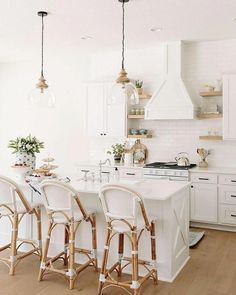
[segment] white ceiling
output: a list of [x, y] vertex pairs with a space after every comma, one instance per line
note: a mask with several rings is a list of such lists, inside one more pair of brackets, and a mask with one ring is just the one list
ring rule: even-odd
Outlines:
[[[40, 20], [37, 16], [37, 11], [42, 10], [50, 11], [50, 15], [45, 20], [45, 35], [47, 53], [67, 53], [76, 54], [81, 51], [86, 52], [94, 52], [100, 50], [112, 50], [120, 48], [121, 3], [116, 0], [9, 0], [0, 0], [1, 7], [0, 18], [0, 61], [8, 60], [23, 59], [39, 54], [40, 38]], [[236, 38], [236, 4], [236, 0], [131, 0], [126, 6], [126, 17], [127, 48], [147, 47], [161, 41], [182, 39], [183, 40], [212, 40]], [[150, 27], [164, 27], [161, 32], [151, 32]], [[80, 40], [83, 35], [93, 36], [92, 40], [86, 41]]]

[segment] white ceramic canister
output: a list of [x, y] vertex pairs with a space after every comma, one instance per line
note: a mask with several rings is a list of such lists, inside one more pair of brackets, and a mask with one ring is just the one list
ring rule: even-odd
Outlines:
[[133, 153], [124, 153], [124, 163], [125, 165], [129, 165], [133, 164]]

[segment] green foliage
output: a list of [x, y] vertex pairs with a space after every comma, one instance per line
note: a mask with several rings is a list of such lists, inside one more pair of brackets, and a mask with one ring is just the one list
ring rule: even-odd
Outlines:
[[138, 88], [142, 88], [143, 84], [143, 81], [137, 80], [135, 82], [135, 87]]
[[122, 156], [123, 152], [124, 154], [125, 148], [125, 143], [122, 144], [118, 143], [111, 146], [112, 151], [108, 151], [107, 153], [109, 154], [113, 154], [115, 156]]
[[10, 140], [8, 146], [8, 148], [13, 149], [13, 153], [21, 152], [25, 152], [32, 155], [33, 156], [35, 156], [35, 154], [40, 152], [41, 151], [39, 150], [44, 148], [44, 143], [39, 141], [36, 137], [31, 137], [33, 136], [29, 135], [26, 137], [18, 137], [14, 140]]

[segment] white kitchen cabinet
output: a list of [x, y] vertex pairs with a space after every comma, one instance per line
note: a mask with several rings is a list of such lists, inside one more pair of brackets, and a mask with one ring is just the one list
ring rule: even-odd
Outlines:
[[236, 140], [236, 127], [235, 129], [236, 123], [236, 115], [235, 117], [236, 109], [236, 75], [225, 75], [223, 79], [223, 110], [224, 114], [223, 119], [223, 135], [224, 139], [229, 140]]
[[219, 222], [223, 224], [234, 226], [236, 226], [236, 205], [222, 204], [220, 204], [219, 209]]
[[86, 135], [91, 136], [99, 136], [104, 137], [109, 136], [116, 137], [122, 137], [126, 136], [127, 125], [126, 120], [126, 103], [125, 98], [117, 104], [113, 105], [110, 104], [111, 100], [111, 83], [87, 83], [86, 86], [86, 104], [87, 108], [86, 115]]
[[143, 169], [138, 169], [122, 167], [123, 168], [119, 168], [120, 179], [121, 178], [123, 178], [135, 180], [142, 179], [143, 177]]
[[218, 205], [217, 196], [217, 186], [216, 184], [212, 184], [204, 183], [198, 182], [200, 183], [192, 183], [191, 188], [191, 205], [190, 212], [191, 210], [191, 215], [190, 217], [191, 221], [195, 221], [211, 223], [217, 223], [218, 219], [217, 218], [217, 209]]
[[104, 85], [100, 83], [93, 83], [91, 84], [87, 84], [86, 89], [87, 112], [87, 122], [86, 127], [87, 135], [90, 136], [103, 136], [104, 133], [105, 135], [105, 119], [104, 114], [105, 110], [104, 89]]

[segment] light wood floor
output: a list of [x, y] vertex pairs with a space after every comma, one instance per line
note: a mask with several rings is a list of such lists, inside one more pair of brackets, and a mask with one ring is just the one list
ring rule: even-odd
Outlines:
[[[206, 235], [197, 247], [191, 250], [191, 259], [183, 270], [172, 284], [160, 282], [158, 286], [154, 286], [151, 282], [146, 284], [142, 290], [142, 294], [149, 295], [159, 294], [162, 295], [236, 295], [236, 233], [225, 232], [210, 230], [206, 230]], [[31, 256], [18, 264], [16, 275], [12, 277], [8, 275], [6, 267], [0, 263], [0, 295], [71, 295], [75, 294], [84, 295], [96, 295], [98, 275], [92, 269], [88, 269], [80, 275], [74, 291], [68, 291], [68, 285], [64, 278], [55, 274], [46, 276], [43, 282], [38, 282], [37, 279], [39, 263], [36, 256]], [[105, 294], [121, 295], [126, 293], [112, 289], [108, 289]]]

